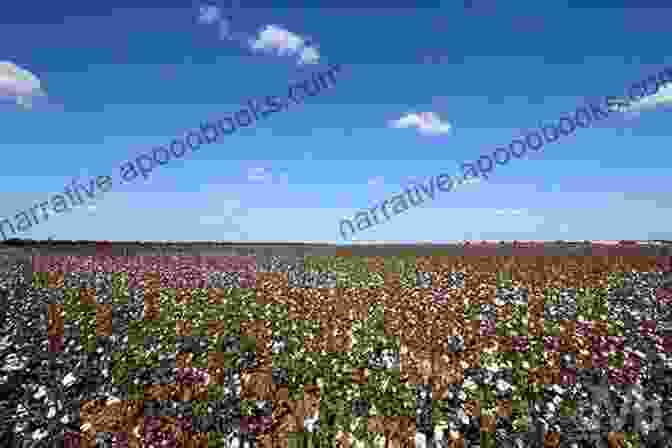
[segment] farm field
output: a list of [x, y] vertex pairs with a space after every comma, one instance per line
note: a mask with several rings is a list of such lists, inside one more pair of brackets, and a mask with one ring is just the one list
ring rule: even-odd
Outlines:
[[548, 256], [526, 252], [449, 254], [441, 251], [421, 256], [410, 250], [392, 254], [361, 256], [342, 250], [335, 256], [286, 256], [272, 249], [271, 256], [51, 256], [47, 253], [32, 256], [31, 282], [18, 288], [24, 273], [9, 269], [1, 282], [7, 294], [6, 317], [0, 328], [0, 436], [6, 441], [34, 440], [42, 446], [240, 446], [390, 446], [601, 446], [662, 446], [670, 431], [672, 355], [672, 281], [670, 257], [612, 252], [591, 256], [573, 254]]

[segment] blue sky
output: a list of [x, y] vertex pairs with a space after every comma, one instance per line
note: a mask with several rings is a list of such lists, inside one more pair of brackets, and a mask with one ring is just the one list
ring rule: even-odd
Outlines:
[[[100, 174], [113, 177], [114, 188], [84, 206], [55, 216], [16, 236], [39, 239], [276, 241], [343, 242], [338, 222], [399, 193], [410, 180], [461, 172], [460, 167], [542, 123], [551, 122], [591, 99], [622, 95], [627, 87], [672, 65], [665, 49], [672, 9], [571, 7], [565, 2], [501, 2], [473, 0], [469, 9], [459, 2], [417, 3], [418, 8], [365, 8], [365, 2], [338, 3], [338, 8], [263, 3], [241, 2], [161, 2], [162, 8], [125, 7], [134, 3], [119, 1], [114, 6], [11, 6], [0, 19], [4, 54], [0, 58], [34, 74], [46, 96], [37, 99], [30, 110], [5, 99], [1, 104], [4, 156], [0, 170], [1, 218], [9, 218], [56, 193], [75, 180], [85, 184]], [[459, 240], [564, 240], [672, 239], [672, 165], [670, 108], [660, 107], [627, 120], [616, 112], [598, 126], [579, 130], [534, 154], [497, 168], [487, 181], [462, 187], [356, 234], [355, 241], [440, 242]], [[149, 179], [120, 185], [119, 165], [209, 120], [235, 113], [248, 99], [287, 94], [288, 85], [325, 69], [332, 63], [343, 66], [333, 87], [303, 102], [154, 170]], [[243, 44], [245, 36], [254, 40], [269, 25], [294, 33], [319, 52], [319, 62], [299, 65], [296, 55], [253, 50]], [[414, 128], [394, 128], [388, 124], [410, 113], [431, 112], [450, 127], [448, 134], [426, 135]], [[223, 17], [216, 24], [198, 21], [204, 5], [219, 7]], [[232, 35], [222, 37], [223, 19]]]

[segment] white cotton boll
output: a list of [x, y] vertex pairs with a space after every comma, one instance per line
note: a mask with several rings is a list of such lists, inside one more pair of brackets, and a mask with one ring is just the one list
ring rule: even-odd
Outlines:
[[415, 438], [415, 444], [416, 448], [425, 448], [427, 447], [427, 443], [426, 436], [422, 433], [416, 433]]
[[38, 399], [46, 395], [47, 392], [46, 387], [42, 386], [41, 385], [36, 394], [34, 394], [34, 398], [38, 398]]
[[556, 393], [561, 394], [564, 392], [564, 389], [558, 385], [556, 384], [555, 383], [552, 387], [552, 388]]
[[311, 416], [307, 417], [304, 417], [304, 428], [305, 428], [307, 432], [315, 432], [317, 428], [317, 424], [319, 420], [319, 416]]
[[48, 432], [42, 429], [38, 429], [32, 433], [32, 436], [33, 440], [40, 440], [47, 436], [48, 434]]
[[507, 391], [511, 389], [511, 385], [510, 385], [503, 380], [502, 379], [498, 379], [497, 382], [497, 389], [500, 391]]

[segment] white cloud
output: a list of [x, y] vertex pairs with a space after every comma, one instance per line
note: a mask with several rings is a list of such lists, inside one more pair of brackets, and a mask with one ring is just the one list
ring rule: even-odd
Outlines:
[[301, 51], [299, 58], [299, 65], [310, 64], [314, 64], [318, 62], [320, 57], [319, 53], [316, 47], [304, 47]]
[[318, 63], [320, 55], [316, 46], [307, 44], [309, 43], [304, 37], [285, 29], [277, 25], [268, 25], [260, 31], [257, 38], [250, 41], [250, 48], [254, 51], [258, 51], [276, 53], [280, 56], [298, 56], [298, 64], [301, 65]]
[[275, 50], [281, 55], [292, 54], [297, 54], [304, 44], [303, 38], [281, 27], [274, 25], [268, 25], [260, 31], [259, 36], [252, 44], [252, 50], [272, 51]]
[[220, 20], [221, 16], [221, 11], [218, 7], [210, 5], [205, 5], [200, 7], [199, 12], [200, 14], [199, 19], [199, 23], [210, 24], [215, 23]]
[[410, 113], [405, 115], [398, 119], [388, 122], [389, 127], [400, 129], [401, 128], [409, 128], [413, 127], [417, 128], [419, 134], [426, 136], [431, 136], [447, 134], [451, 132], [451, 125], [447, 122], [442, 122], [437, 114], [433, 112], [422, 112], [418, 114]]
[[29, 71], [21, 68], [11, 62], [4, 61], [0, 63], [0, 98], [10, 98], [15, 100], [18, 106], [28, 109], [32, 109], [33, 99], [38, 96], [47, 96], [41, 87], [41, 82], [36, 76]]
[[254, 52], [261, 52], [286, 56], [297, 56], [298, 66], [318, 63], [320, 56], [317, 46], [313, 45], [309, 40], [278, 25], [267, 25], [259, 30], [256, 37], [243, 32], [233, 32], [232, 28], [231, 17], [223, 17], [221, 8], [210, 5], [202, 5], [199, 10], [198, 22], [206, 25], [218, 24], [219, 34], [220, 39], [234, 42], [241, 46]]

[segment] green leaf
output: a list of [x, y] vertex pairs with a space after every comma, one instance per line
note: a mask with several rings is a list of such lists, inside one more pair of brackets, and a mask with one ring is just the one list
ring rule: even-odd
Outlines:
[[495, 448], [496, 446], [496, 437], [495, 433], [485, 432], [481, 432], [480, 437], [481, 435], [481, 445], [479, 445], [483, 448]]
[[560, 336], [561, 332], [560, 326], [560, 322], [555, 320], [552, 320], [544, 319], [544, 335], [547, 336]]
[[47, 288], [48, 282], [48, 273], [46, 272], [33, 272], [33, 288]]
[[216, 432], [208, 432], [208, 448], [222, 448], [226, 447], [226, 436], [224, 433]]
[[128, 352], [113, 352], [112, 355], [111, 365], [112, 383], [115, 384], [124, 384], [128, 382]]
[[466, 320], [479, 320], [480, 318], [480, 305], [477, 303], [470, 302], [465, 305], [464, 309], [465, 317]]
[[625, 435], [624, 439], [625, 445], [626, 448], [639, 448], [641, 447], [641, 443], [640, 434], [635, 432], [626, 432]]
[[514, 400], [512, 404], [512, 411], [513, 431], [517, 433], [522, 432], [527, 432], [529, 423], [529, 402], [525, 400]]
[[208, 414], [208, 401], [202, 400], [193, 400], [192, 402], [193, 414], [195, 416], [207, 416]]
[[607, 320], [608, 332], [608, 336], [618, 336], [622, 337], [625, 333], [625, 326], [623, 320]]
[[248, 335], [241, 335], [240, 346], [240, 351], [243, 352], [256, 352], [256, 340], [254, 336]]
[[[225, 386], [220, 384], [208, 384], [208, 401], [224, 400], [226, 393]], [[243, 401], [249, 401], [247, 400], [241, 401], [241, 407]], [[243, 415], [248, 415], [247, 413]], [[248, 414], [251, 415], [253, 414]]]
[[502, 271], [497, 273], [497, 287], [503, 288], [507, 288], [511, 287], [512, 283], [512, 273], [509, 271]]
[[576, 402], [573, 400], [563, 400], [560, 405], [560, 412], [561, 416], [566, 417], [570, 417], [575, 415], [576, 413]]
[[127, 304], [130, 297], [130, 293], [128, 287], [128, 274], [124, 272], [114, 272], [112, 275], [112, 299], [114, 304]]
[[608, 365], [609, 367], [613, 367], [618, 369], [622, 369], [624, 366], [624, 353], [622, 352], [614, 352], [608, 354]]
[[129, 385], [128, 383], [128, 399], [131, 400], [144, 400], [144, 385], [142, 384], [134, 384], [130, 383]]

